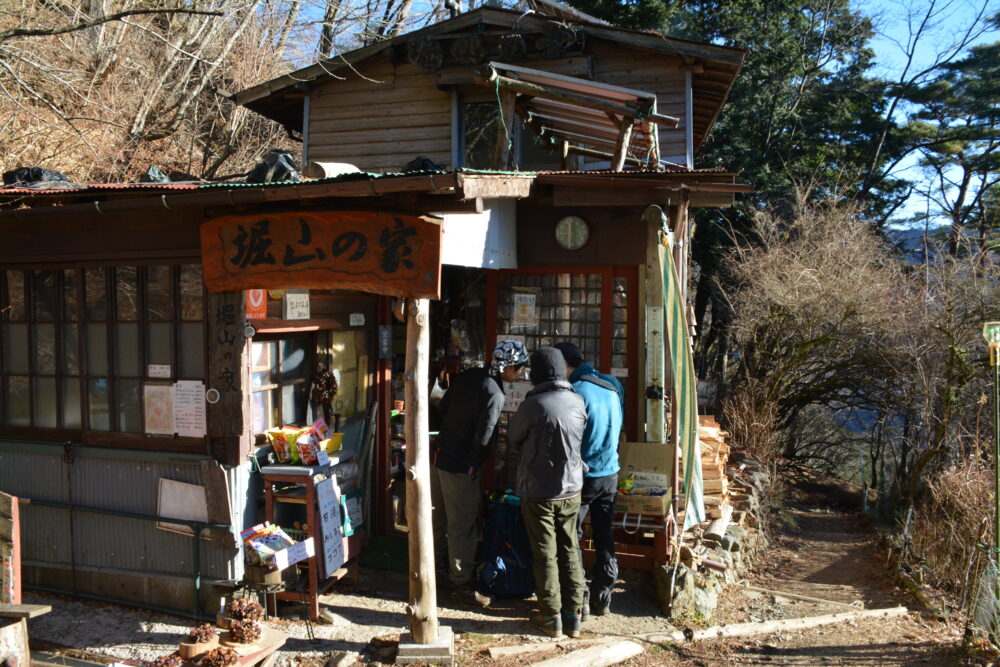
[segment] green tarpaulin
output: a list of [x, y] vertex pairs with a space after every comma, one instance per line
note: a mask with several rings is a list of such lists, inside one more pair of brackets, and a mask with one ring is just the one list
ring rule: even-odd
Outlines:
[[674, 399], [677, 403], [675, 411], [680, 448], [683, 454], [682, 463], [683, 485], [680, 498], [686, 498], [684, 529], [705, 521], [704, 498], [700, 448], [698, 436], [697, 393], [697, 381], [694, 369], [692, 352], [689, 344], [687, 314], [675, 265], [670, 249], [660, 244], [659, 250], [663, 276], [664, 315], [666, 322], [667, 340], [673, 384]]

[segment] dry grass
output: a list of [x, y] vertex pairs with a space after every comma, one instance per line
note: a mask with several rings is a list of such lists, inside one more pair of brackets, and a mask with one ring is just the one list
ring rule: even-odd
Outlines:
[[992, 544], [991, 499], [993, 492], [993, 468], [977, 458], [957, 462], [926, 479], [926, 492], [914, 512], [910, 533], [913, 553], [917, 559], [916, 565], [929, 583], [945, 590], [959, 592], [969, 585], [970, 565], [978, 543]]

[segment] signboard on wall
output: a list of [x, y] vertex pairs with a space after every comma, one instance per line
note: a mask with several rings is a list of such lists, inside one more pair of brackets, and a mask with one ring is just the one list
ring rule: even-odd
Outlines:
[[328, 211], [324, 212], [278, 212], [253, 215], [223, 216], [202, 224], [200, 229], [204, 284], [210, 293], [260, 288], [280, 288], [351, 289], [398, 297], [438, 298], [440, 294], [441, 224], [428, 218], [369, 211]]
[[322, 570], [324, 578], [330, 576], [344, 564], [345, 558], [341, 509], [339, 490], [332, 479], [327, 479], [316, 483], [316, 493], [321, 526], [322, 546], [321, 559], [324, 565]]

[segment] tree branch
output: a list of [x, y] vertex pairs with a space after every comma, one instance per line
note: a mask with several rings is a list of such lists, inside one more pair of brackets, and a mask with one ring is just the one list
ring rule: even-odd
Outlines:
[[0, 42], [16, 37], [53, 36], [83, 30], [131, 16], [161, 14], [184, 14], [214, 16], [224, 16], [223, 12], [218, 11], [175, 8], [163, 8], [161, 9], [143, 9], [127, 10], [85, 21], [57, 28], [48, 28], [30, 29], [18, 28], [0, 32]]

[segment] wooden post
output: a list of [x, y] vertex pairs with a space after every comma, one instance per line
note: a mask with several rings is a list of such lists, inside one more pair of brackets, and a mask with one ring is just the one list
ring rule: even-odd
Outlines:
[[209, 453], [221, 464], [236, 466], [247, 460], [252, 449], [250, 402], [247, 398], [250, 394], [250, 343], [245, 334], [245, 299], [242, 291], [207, 294], [208, 316], [207, 328], [209, 346], [206, 421]]
[[622, 118], [620, 126], [620, 133], [614, 155], [611, 164], [613, 171], [620, 171], [624, 165], [628, 152], [630, 146], [634, 122], [634, 118], [626, 116]]
[[406, 467], [409, 573], [409, 603], [406, 607], [413, 641], [419, 644], [432, 644], [438, 641], [438, 626], [431, 508], [429, 430], [428, 414], [429, 304], [428, 299], [410, 299], [406, 312], [405, 403]]

